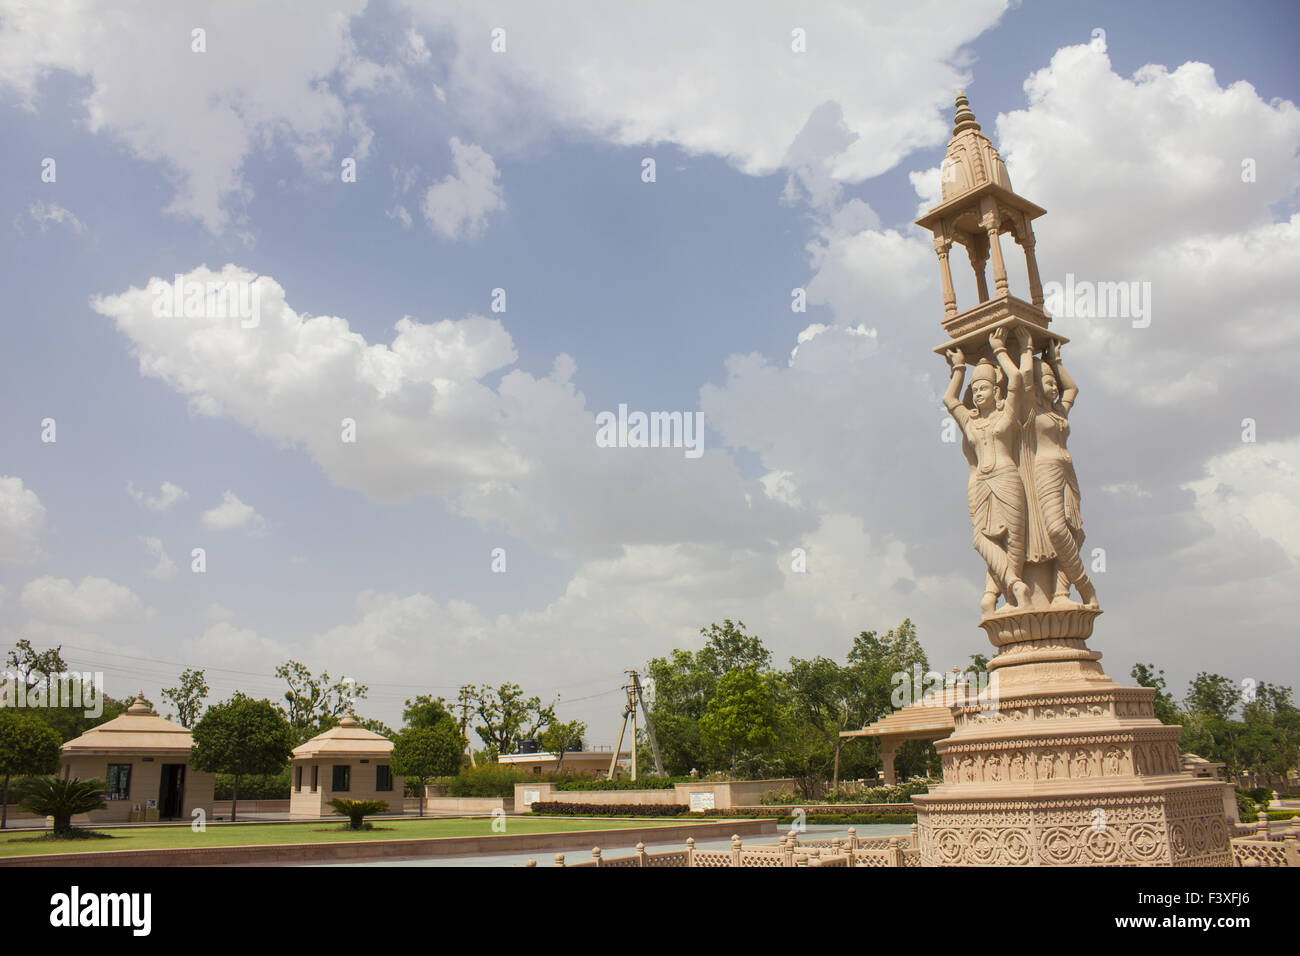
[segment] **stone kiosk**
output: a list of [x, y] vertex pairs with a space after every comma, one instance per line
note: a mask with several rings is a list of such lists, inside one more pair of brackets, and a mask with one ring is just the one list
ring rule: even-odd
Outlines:
[[[1002, 161], [961, 94], [943, 168], [942, 202], [916, 223], [932, 232], [939, 261], [948, 340], [936, 349], [950, 364], [950, 382], [943, 402], [963, 434], [973, 546], [988, 567], [980, 623], [996, 650], [989, 696], [957, 701], [952, 734], [936, 744], [943, 766], [943, 784], [915, 800], [922, 865], [1233, 865], [1221, 782], [1183, 774], [1177, 743], [1181, 728], [1161, 724], [1153, 712], [1154, 689], [1121, 686], [1108, 678], [1087, 642], [1101, 609], [1079, 553], [1084, 539], [1078, 481], [1066, 446], [1077, 386], [1062, 363], [1063, 337], [1049, 330], [1031, 223], [1045, 211], [1015, 194]], [[948, 260], [954, 242], [965, 248], [975, 274], [980, 303], [958, 312]], [[1026, 256], [1030, 300], [1011, 296], [1000, 238], [1008, 232]], [[990, 296], [984, 265], [992, 260], [994, 287]]]
[[196, 809], [211, 814], [216, 775], [195, 770], [189, 766], [192, 743], [191, 731], [157, 715], [140, 693], [124, 714], [90, 729], [84, 734], [61, 745], [61, 776], [105, 781], [105, 808], [86, 814], [89, 824], [190, 820]]
[[296, 817], [324, 817], [336, 813], [329, 804], [333, 798], [388, 801], [390, 813], [403, 813], [405, 779], [392, 773], [390, 763], [393, 742], [381, 735], [363, 728], [350, 708], [339, 724], [313, 737], [292, 751], [290, 815]]

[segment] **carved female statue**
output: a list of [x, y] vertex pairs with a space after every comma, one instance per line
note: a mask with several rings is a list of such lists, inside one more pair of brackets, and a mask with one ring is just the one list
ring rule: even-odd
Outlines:
[[[959, 401], [965, 374], [965, 356], [960, 348], [946, 352], [951, 368], [950, 384], [942, 402], [963, 432], [963, 452], [970, 466], [968, 496], [973, 532], [973, 546], [988, 566], [989, 576], [980, 610], [987, 615], [993, 611], [1000, 592], [1010, 606], [1027, 606], [1029, 591], [1022, 578], [1026, 544], [1027, 502], [1018, 465], [1022, 426], [1029, 407], [1023, 375], [1007, 354], [1005, 327], [992, 331], [988, 340], [1007, 381], [1006, 399], [999, 400], [995, 368], [986, 362], [976, 366], [971, 382], [972, 408]], [[1032, 361], [1032, 346], [1027, 341], [1028, 359]]]
[[[1068, 415], [1078, 393], [1077, 386], [1061, 363], [1059, 343], [1053, 342], [1044, 351], [1044, 359], [1039, 363], [1038, 386], [1034, 391], [1034, 400], [1028, 414], [1021, 454], [1022, 471], [1028, 475], [1026, 482], [1038, 508], [1031, 508], [1028, 561], [1037, 560], [1038, 540], [1045, 536], [1056, 558], [1057, 578], [1054, 602], [1068, 601], [1070, 585], [1074, 585], [1086, 607], [1097, 607], [1096, 592], [1086, 573], [1079, 553], [1084, 536], [1081, 524], [1079, 488], [1071, 457], [1066, 448], [1069, 431]], [[1021, 331], [1027, 347], [1032, 349], [1032, 341], [1026, 331]], [[1041, 516], [1041, 531], [1036, 525]]]

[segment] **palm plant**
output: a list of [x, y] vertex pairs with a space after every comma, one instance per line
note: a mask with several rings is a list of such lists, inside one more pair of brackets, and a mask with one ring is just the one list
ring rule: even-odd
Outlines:
[[105, 808], [104, 797], [104, 784], [97, 780], [64, 779], [55, 777], [35, 777], [26, 782], [20, 805], [22, 809], [40, 816], [53, 817], [53, 831], [54, 835], [65, 835], [74, 831], [70, 821], [73, 815]]
[[383, 800], [358, 800], [337, 798], [330, 801], [330, 806], [339, 813], [348, 817], [350, 821], [349, 828], [355, 830], [363, 829], [363, 816], [386, 812], [390, 810], [388, 802]]

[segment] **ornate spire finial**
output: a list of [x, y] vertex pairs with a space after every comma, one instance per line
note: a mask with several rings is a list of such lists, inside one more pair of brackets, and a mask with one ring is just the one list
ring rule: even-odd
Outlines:
[[970, 108], [969, 102], [963, 90], [959, 90], [956, 99], [956, 110], [953, 133], [954, 136], [966, 130], [972, 130], [979, 131], [981, 128]]

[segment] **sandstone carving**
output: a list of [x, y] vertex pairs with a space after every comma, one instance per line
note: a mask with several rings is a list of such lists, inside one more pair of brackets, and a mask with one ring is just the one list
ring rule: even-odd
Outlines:
[[[992, 699], [954, 705], [951, 734], [935, 744], [943, 765], [943, 784], [913, 798], [918, 810], [917, 844], [923, 865], [1232, 865], [1222, 782], [1182, 773], [1177, 744], [1180, 728], [1161, 725], [1154, 719], [1154, 690], [1119, 686], [1106, 675], [1088, 642], [1101, 611], [1081, 553], [1084, 538], [1079, 480], [1067, 445], [1079, 387], [1061, 359], [1065, 338], [1053, 330], [1044, 306], [1031, 223], [1045, 211], [1014, 193], [1005, 166], [973, 115], [965, 95], [958, 95], [953, 137], [948, 146], [941, 204], [916, 221], [933, 234], [941, 281], [946, 342], [934, 349], [950, 363], [944, 406], [960, 428], [968, 472], [968, 502], [973, 546], [984, 562], [985, 584], [979, 623], [997, 652], [990, 665]], [[954, 243], [964, 246], [975, 275], [979, 302], [958, 310], [948, 258]], [[1013, 294], [1002, 255], [1001, 236], [1009, 234], [1024, 252], [1029, 283], [1028, 301]], [[984, 271], [991, 262], [994, 282], [991, 290]]]

